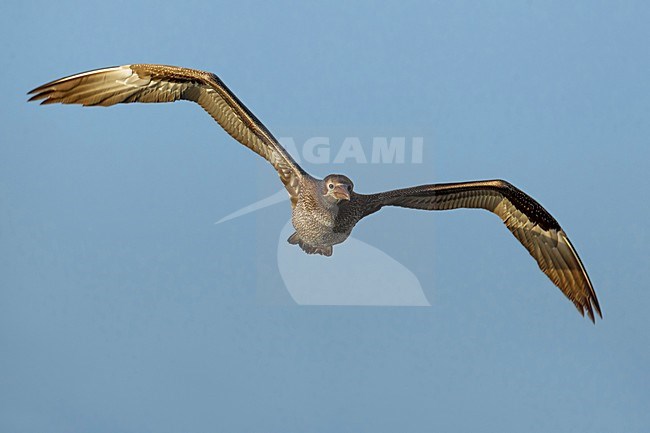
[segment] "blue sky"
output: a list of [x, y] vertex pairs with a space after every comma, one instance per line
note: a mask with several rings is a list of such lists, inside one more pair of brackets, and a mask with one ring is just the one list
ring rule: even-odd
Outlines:
[[[564, 432], [644, 432], [650, 424], [650, 339], [645, 315], [650, 302], [648, 181], [650, 114], [649, 8], [645, 2], [544, 2], [337, 4], [218, 2], [37, 2], [6, 3], [0, 16], [3, 51], [0, 160], [0, 430], [15, 432], [391, 431]], [[360, 224], [354, 237], [390, 255], [416, 276], [431, 307], [348, 307], [296, 305], [283, 283], [277, 259], [278, 238], [289, 216], [289, 204], [279, 204], [216, 226], [213, 222], [278, 190], [280, 183], [268, 164], [232, 140], [198, 107], [185, 103], [91, 109], [26, 104], [26, 91], [47, 81], [89, 69], [138, 62], [173, 64], [215, 71], [277, 137], [331, 137], [333, 150], [348, 136], [359, 137], [365, 146], [373, 136], [424, 137], [423, 161], [419, 164], [304, 164], [315, 176], [344, 171], [362, 193], [431, 182], [505, 178], [537, 198], [565, 228], [585, 263], [603, 308], [604, 319], [595, 325], [580, 317], [495, 216], [477, 210], [433, 213], [388, 209]], [[321, 267], [340, 286], [337, 269], [323, 258]]]

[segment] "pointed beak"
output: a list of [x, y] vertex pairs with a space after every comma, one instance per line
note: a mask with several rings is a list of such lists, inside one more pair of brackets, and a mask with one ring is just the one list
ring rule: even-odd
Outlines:
[[346, 186], [342, 185], [336, 185], [332, 191], [332, 195], [336, 198], [340, 200], [345, 200], [349, 201], [350, 200], [350, 196], [349, 191], [348, 191]]

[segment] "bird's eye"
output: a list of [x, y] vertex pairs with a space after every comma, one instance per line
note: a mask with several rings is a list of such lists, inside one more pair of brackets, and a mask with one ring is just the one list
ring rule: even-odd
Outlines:
[[348, 191], [352, 191], [352, 186], [351, 185], [347, 185], [347, 189]]
[[328, 185], [329, 189], [333, 189], [334, 187], [335, 186], [331, 183]]

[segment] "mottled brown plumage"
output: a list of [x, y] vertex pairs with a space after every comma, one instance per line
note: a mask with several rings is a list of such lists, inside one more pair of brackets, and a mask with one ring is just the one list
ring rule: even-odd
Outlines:
[[234, 138], [267, 160], [276, 169], [292, 203], [292, 222], [296, 232], [288, 238], [289, 243], [298, 245], [309, 254], [331, 255], [335, 245], [345, 241], [358, 221], [386, 206], [394, 206], [426, 210], [444, 210], [462, 208], [482, 208], [497, 215], [537, 262], [540, 268], [573, 303], [582, 315], [585, 311], [594, 322], [594, 311], [603, 317], [595, 292], [583, 265], [565, 233], [554, 218], [537, 202], [519, 189], [502, 180], [426, 185], [368, 195], [355, 193], [352, 181], [343, 175], [330, 175], [323, 179], [316, 179], [303, 170], [265, 127], [214, 74], [193, 69], [160, 65], [139, 64], [114, 67], [91, 71], [56, 80], [32, 90], [31, 100], [42, 100], [42, 104], [57, 103], [108, 106], [120, 103], [143, 102], [170, 102], [181, 100], [196, 102], [205, 110]]

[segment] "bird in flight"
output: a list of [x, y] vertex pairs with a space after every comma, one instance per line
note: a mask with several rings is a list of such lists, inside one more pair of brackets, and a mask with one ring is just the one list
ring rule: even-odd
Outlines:
[[332, 255], [334, 245], [344, 242], [359, 221], [387, 206], [426, 210], [446, 210], [462, 208], [475, 208], [484, 209], [496, 214], [536, 261], [540, 268], [557, 287], [571, 300], [582, 315], [586, 312], [590, 319], [595, 322], [594, 310], [602, 318], [599, 302], [587, 273], [576, 251], [558, 222], [533, 198], [504, 180], [491, 180], [423, 185], [372, 194], [362, 194], [355, 191], [353, 182], [342, 174], [332, 174], [320, 179], [313, 177], [300, 167], [263, 124], [256, 117], [215, 74], [188, 68], [150, 64], [132, 64], [89, 71], [56, 80], [32, 90], [30, 101], [42, 100], [42, 104], [62, 103], [89, 106], [109, 106], [120, 103], [157, 103], [184, 100], [196, 102], [215, 119], [229, 135], [265, 159], [275, 168], [288, 193], [292, 208], [292, 222], [295, 232], [287, 239], [290, 244], [297, 245], [308, 254]]

